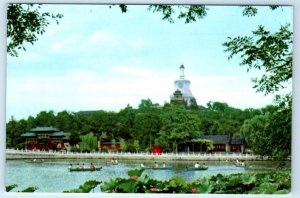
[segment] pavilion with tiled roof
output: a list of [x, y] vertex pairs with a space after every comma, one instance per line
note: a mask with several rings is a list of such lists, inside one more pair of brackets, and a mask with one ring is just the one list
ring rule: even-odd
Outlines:
[[[233, 137], [230, 135], [197, 135], [193, 137], [193, 140], [197, 139], [200, 140], [200, 139], [205, 140], [210, 140], [215, 148], [211, 151], [218, 152], [244, 152], [244, 139], [240, 137]], [[183, 151], [202, 152], [206, 152], [207, 150], [205, 146], [206, 145], [202, 145], [199, 143], [195, 142], [191, 141], [184, 142], [180, 144], [179, 145], [179, 151]]]
[[30, 129], [30, 131], [23, 134], [21, 136], [25, 138], [25, 149], [32, 150], [61, 150], [65, 148], [64, 142], [68, 134], [64, 132], [51, 126], [46, 126], [48, 127], [38, 127]]

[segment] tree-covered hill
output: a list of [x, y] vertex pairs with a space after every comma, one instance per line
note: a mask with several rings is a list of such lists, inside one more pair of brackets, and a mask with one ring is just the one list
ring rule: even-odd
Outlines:
[[[83, 136], [94, 138], [98, 141], [113, 141], [122, 142], [123, 146], [122, 148], [130, 151], [150, 151], [152, 145], [162, 145], [166, 151], [175, 151], [178, 142], [190, 141], [194, 135], [228, 135], [244, 137], [247, 145], [257, 154], [270, 155], [290, 155], [291, 132], [290, 128], [291, 124], [291, 114], [287, 114], [285, 109], [281, 110], [278, 105], [269, 105], [260, 109], [249, 108], [244, 110], [232, 107], [226, 103], [209, 101], [206, 107], [191, 110], [182, 105], [176, 105], [166, 104], [162, 106], [155, 104], [149, 99], [142, 99], [138, 108], [134, 108], [128, 105], [123, 109], [118, 112], [106, 111], [102, 110], [86, 112], [73, 112], [63, 111], [56, 113], [52, 111], [42, 111], [34, 117], [30, 115], [27, 119], [15, 120], [13, 117], [7, 124], [7, 131], [6, 142], [7, 148], [24, 148], [24, 140], [20, 135], [37, 126], [52, 126], [70, 134], [70, 145], [75, 149], [75, 145], [84, 140]], [[278, 137], [283, 137], [279, 140], [278, 141]], [[280, 141], [280, 145], [276, 144]]]

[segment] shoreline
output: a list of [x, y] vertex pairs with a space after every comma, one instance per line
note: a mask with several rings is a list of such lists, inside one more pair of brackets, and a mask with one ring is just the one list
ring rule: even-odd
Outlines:
[[263, 157], [252, 154], [232, 153], [163, 153], [160, 155], [149, 153], [129, 153], [111, 152], [107, 153], [95, 152], [88, 153], [66, 152], [44, 151], [34, 151], [20, 150], [16, 150], [6, 149], [6, 160], [31, 159], [109, 159], [114, 158], [120, 160], [168, 160], [173, 161], [171, 160], [182, 161], [195, 161], [199, 160], [206, 161], [227, 161], [225, 160], [231, 161], [237, 159], [247, 161], [268, 161], [271, 160], [267, 157]]

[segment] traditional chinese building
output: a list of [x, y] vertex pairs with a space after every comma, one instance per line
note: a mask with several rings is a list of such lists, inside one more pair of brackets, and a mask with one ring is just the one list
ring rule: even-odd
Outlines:
[[171, 98], [170, 103], [173, 104], [184, 104], [184, 100], [183, 95], [180, 90], [176, 90], [170, 98]]
[[55, 128], [50, 126], [51, 127], [37, 127], [32, 129], [24, 134], [20, 135], [25, 138], [25, 149], [32, 150], [61, 150], [65, 149], [65, 143], [67, 134], [66, 133]]
[[[194, 137], [194, 139], [210, 140], [212, 143], [214, 147], [213, 152], [244, 152], [244, 139], [240, 137], [232, 137], [229, 135], [199, 135]], [[200, 143], [191, 141], [187, 141], [187, 142], [179, 144], [178, 148], [179, 152], [206, 152], [207, 150], [206, 146]]]
[[119, 142], [101, 142], [101, 144], [99, 148], [102, 150], [107, 149], [109, 151], [119, 151], [121, 148], [121, 146]]

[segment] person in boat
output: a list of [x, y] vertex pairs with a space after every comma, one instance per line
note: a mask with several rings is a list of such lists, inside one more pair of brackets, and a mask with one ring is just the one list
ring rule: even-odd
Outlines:
[[195, 168], [199, 168], [200, 166], [199, 162], [197, 162], [194, 166]]
[[77, 163], [77, 167], [75, 168], [80, 169], [81, 168], [79, 164], [80, 163]]
[[118, 162], [116, 158], [114, 161], [114, 164], [118, 164]]
[[111, 163], [114, 164], [115, 163], [115, 159], [113, 158], [112, 157]]
[[93, 163], [90, 164], [90, 169], [93, 170], [95, 170], [95, 167]]
[[243, 166], [245, 166], [245, 162], [243, 161], [241, 161], [240, 165]]
[[72, 169], [72, 164], [69, 164], [68, 168], [69, 170]]
[[145, 168], [145, 167], [144, 163], [141, 163], [141, 168]]
[[81, 167], [81, 169], [83, 169], [84, 171], [85, 167], [85, 164], [83, 163]]
[[158, 165], [156, 161], [154, 164], [155, 169], [156, 168], [158, 168]]
[[163, 162], [162, 167], [165, 168], [166, 166], [165, 162]]

